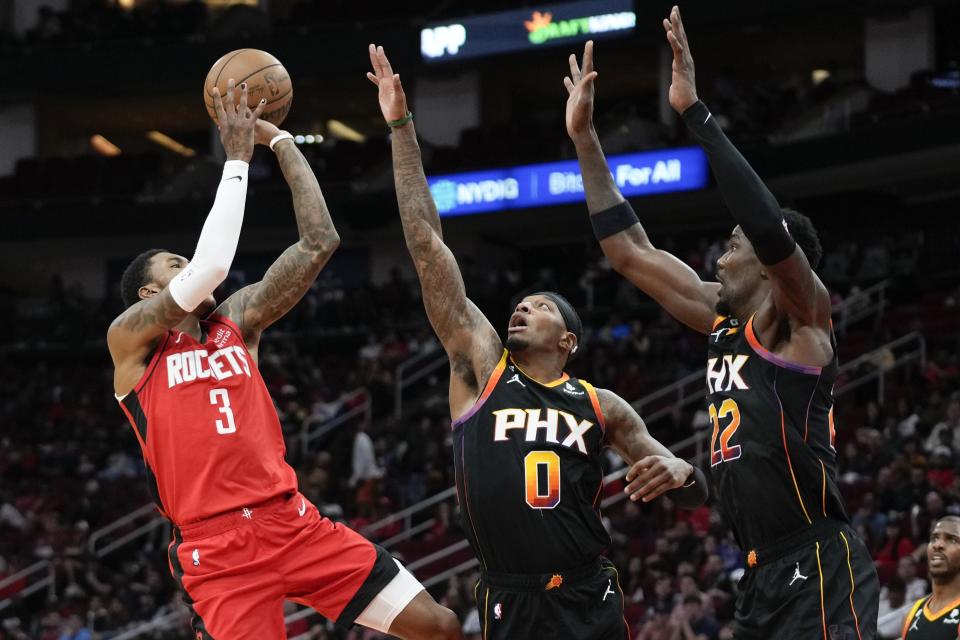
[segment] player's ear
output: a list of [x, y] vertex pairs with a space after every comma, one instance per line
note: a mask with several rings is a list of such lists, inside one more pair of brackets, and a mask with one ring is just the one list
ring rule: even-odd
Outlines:
[[159, 290], [151, 286], [142, 286], [138, 291], [139, 298], [143, 300], [148, 299], [158, 294]]
[[561, 338], [559, 343], [562, 349], [566, 351], [572, 356], [578, 348], [576, 336], [571, 332], [565, 332]]

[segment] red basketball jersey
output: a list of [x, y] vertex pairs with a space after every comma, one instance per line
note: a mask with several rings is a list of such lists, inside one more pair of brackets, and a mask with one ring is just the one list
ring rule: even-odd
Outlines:
[[236, 325], [224, 316], [213, 315], [200, 322], [203, 342], [174, 329], [164, 335], [141, 380], [120, 402], [137, 435], [147, 467], [148, 483], [160, 510], [177, 526], [248, 506], [297, 490], [295, 471], [285, 462], [285, 446], [275, 406]]

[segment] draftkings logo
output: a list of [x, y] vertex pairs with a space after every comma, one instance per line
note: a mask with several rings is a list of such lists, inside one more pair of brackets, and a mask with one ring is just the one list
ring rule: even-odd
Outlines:
[[586, 36], [615, 31], [634, 29], [636, 22], [636, 14], [629, 11], [553, 21], [553, 13], [536, 11], [531, 14], [531, 19], [524, 21], [529, 40], [532, 44], [537, 45], [553, 40], [578, 36]]

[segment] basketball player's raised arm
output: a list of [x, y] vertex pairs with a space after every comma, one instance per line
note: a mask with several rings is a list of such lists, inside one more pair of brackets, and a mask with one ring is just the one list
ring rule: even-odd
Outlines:
[[597, 389], [605, 424], [607, 442], [630, 467], [626, 477], [627, 485], [625, 489], [631, 500], [648, 502], [665, 493], [682, 508], [693, 509], [705, 503], [708, 497], [708, 486], [705, 477], [700, 469], [677, 457], [651, 435], [642, 419], [629, 403], [608, 389]]
[[830, 319], [829, 293], [812, 269], [805, 255], [786, 229], [779, 203], [760, 178], [724, 133], [704, 103], [699, 101], [696, 91], [694, 63], [678, 7], [674, 6], [668, 19], [663, 21], [667, 39], [673, 51], [672, 82], [669, 92], [670, 105], [681, 115], [691, 133], [706, 153], [722, 196], [731, 213], [752, 245], [771, 280], [776, 311], [789, 317], [792, 326], [828, 327]]
[[253, 152], [255, 122], [263, 107], [263, 102], [253, 111], [247, 105], [247, 90], [244, 84], [241, 93], [241, 106], [237, 107], [234, 98], [234, 87], [231, 79], [228, 86], [226, 107], [222, 101], [217, 88], [213, 91], [221, 138], [227, 159], [214, 204], [206, 219], [193, 257], [189, 264], [160, 291], [145, 287], [141, 289], [141, 300], [131, 306], [112, 322], [107, 334], [108, 346], [115, 363], [120, 368], [127, 362], [140, 363], [159, 337], [176, 325], [205, 300], [226, 277], [233, 259], [239, 238], [245, 205], [248, 162]]
[[710, 333], [716, 314], [714, 310], [719, 284], [703, 282], [693, 269], [671, 254], [655, 248], [629, 203], [625, 201], [610, 171], [593, 124], [594, 84], [597, 75], [593, 63], [593, 41], [587, 41], [584, 51], [582, 72], [574, 54], [569, 57], [570, 75], [563, 80], [569, 94], [566, 109], [566, 129], [577, 151], [591, 221], [604, 253], [614, 269], [655, 300], [681, 322], [702, 333]]
[[370, 45], [369, 52], [374, 72], [366, 75], [378, 88], [379, 101], [385, 118], [392, 129], [392, 152], [396, 193], [405, 241], [414, 263], [420, 281], [423, 301], [430, 322], [450, 358], [451, 370], [450, 404], [452, 417], [457, 418], [471, 407], [501, 356], [502, 344], [494, 328], [473, 302], [467, 298], [462, 275], [453, 254], [444, 242], [439, 216], [426, 179], [415, 131], [399, 76], [394, 73], [382, 48]]
[[257, 144], [272, 145], [282, 172], [291, 192], [299, 236], [298, 240], [284, 251], [267, 270], [262, 280], [237, 291], [224, 302], [218, 311], [230, 318], [241, 328], [247, 346], [255, 347], [262, 331], [287, 313], [305, 294], [339, 245], [340, 240], [314, 172], [288, 133], [282, 132], [273, 124], [260, 120], [255, 127]]

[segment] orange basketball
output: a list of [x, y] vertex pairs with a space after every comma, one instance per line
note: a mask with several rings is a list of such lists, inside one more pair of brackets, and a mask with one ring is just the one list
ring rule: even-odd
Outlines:
[[204, 85], [204, 102], [209, 115], [216, 120], [212, 89], [218, 87], [222, 98], [226, 101], [227, 83], [230, 78], [234, 79], [237, 86], [235, 90], [235, 99], [239, 104], [240, 94], [239, 84], [246, 82], [248, 86], [248, 104], [253, 110], [261, 99], [267, 99], [261, 118], [279, 126], [287, 115], [291, 106], [293, 91], [290, 75], [277, 58], [267, 52], [255, 49], [239, 49], [225, 55], [216, 61], [208, 73]]

